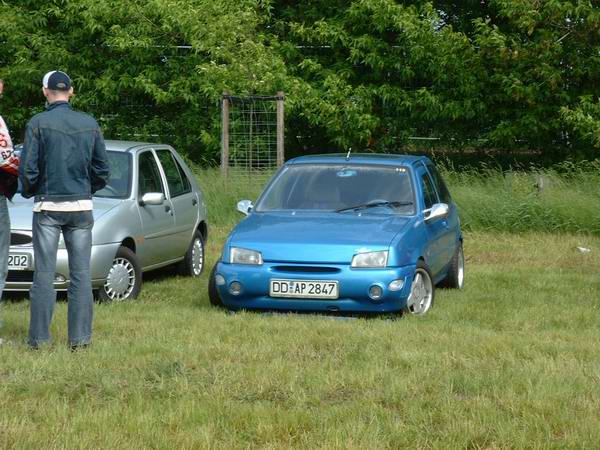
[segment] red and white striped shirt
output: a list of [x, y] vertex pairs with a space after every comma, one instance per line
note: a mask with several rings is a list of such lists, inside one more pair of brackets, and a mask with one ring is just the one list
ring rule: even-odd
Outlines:
[[14, 155], [14, 151], [12, 141], [5, 122], [0, 115], [0, 169], [13, 175], [18, 176], [18, 167], [19, 161], [18, 157]]

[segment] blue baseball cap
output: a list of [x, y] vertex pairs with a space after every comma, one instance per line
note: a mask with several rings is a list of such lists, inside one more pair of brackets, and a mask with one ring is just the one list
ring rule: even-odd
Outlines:
[[71, 80], [69, 76], [65, 73], [61, 71], [49, 71], [43, 78], [43, 87], [47, 89], [61, 91], [69, 91], [72, 86]]

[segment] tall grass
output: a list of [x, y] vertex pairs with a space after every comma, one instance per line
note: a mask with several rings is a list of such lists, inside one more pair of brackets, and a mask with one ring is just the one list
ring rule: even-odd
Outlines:
[[241, 215], [236, 209], [237, 201], [247, 199], [254, 201], [257, 199], [268, 179], [265, 175], [256, 177], [240, 174], [232, 174], [228, 179], [222, 176], [219, 169], [215, 168], [201, 169], [197, 168], [198, 180], [205, 197], [209, 211], [209, 221], [211, 227], [226, 228], [240, 220]]
[[464, 228], [468, 230], [491, 230], [507, 232], [543, 231], [600, 234], [600, 161], [574, 164], [564, 163], [545, 170], [533, 169], [528, 170], [516, 169], [508, 171], [483, 166], [477, 169], [454, 171], [447, 168], [443, 171], [459, 209]]

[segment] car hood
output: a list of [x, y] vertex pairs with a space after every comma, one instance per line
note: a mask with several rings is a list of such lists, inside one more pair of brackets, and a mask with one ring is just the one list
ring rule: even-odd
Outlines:
[[[32, 217], [33, 199], [26, 199], [18, 194], [14, 196], [12, 201], [7, 202], [8, 204], [11, 225], [11, 229], [20, 230], [31, 230], [32, 226]], [[93, 209], [94, 220], [97, 220], [107, 212], [119, 204], [123, 200], [104, 198], [94, 198], [93, 201], [94, 211]]]
[[393, 238], [409, 224], [412, 219], [404, 216], [384, 214], [330, 213], [252, 213], [233, 230], [228, 245], [262, 251], [263, 260], [273, 262], [326, 263], [349, 263], [354, 254], [368, 251], [387, 250]]

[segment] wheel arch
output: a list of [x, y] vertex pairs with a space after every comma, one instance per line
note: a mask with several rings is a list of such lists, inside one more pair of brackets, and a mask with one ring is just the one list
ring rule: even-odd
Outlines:
[[132, 252], [136, 253], [136, 246], [135, 241], [134, 239], [130, 237], [127, 237], [122, 240], [121, 245], [125, 247], [130, 249]]
[[208, 236], [208, 227], [206, 221], [202, 220], [195, 229], [202, 235], [203, 242], [207, 242]]

